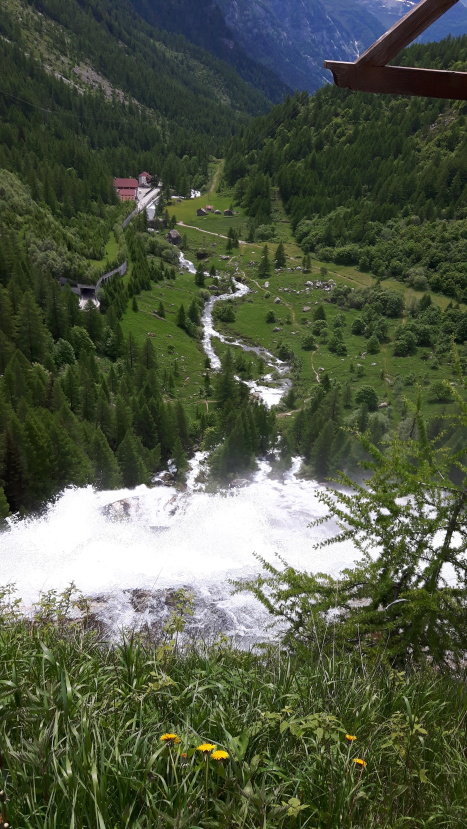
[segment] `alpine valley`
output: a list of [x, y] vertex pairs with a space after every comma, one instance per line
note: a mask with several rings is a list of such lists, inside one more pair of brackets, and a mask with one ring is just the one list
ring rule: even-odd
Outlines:
[[[352, 60], [411, 4], [387, 0], [216, 0], [0, 0], [0, 828], [257, 829], [399, 829], [404, 826], [461, 829], [467, 812], [465, 737], [467, 634], [467, 149], [466, 102], [353, 93], [330, 86], [321, 67], [325, 57]], [[467, 71], [467, 34], [413, 45], [397, 58], [403, 65]], [[466, 8], [460, 4], [436, 31], [463, 26]]]

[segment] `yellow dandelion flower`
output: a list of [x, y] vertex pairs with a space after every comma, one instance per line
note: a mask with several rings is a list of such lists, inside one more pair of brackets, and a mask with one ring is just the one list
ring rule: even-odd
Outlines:
[[207, 743], [203, 743], [196, 748], [196, 750], [206, 753], [210, 752], [215, 749], [216, 749], [216, 745], [215, 744]]
[[353, 761], [354, 763], [362, 768], [365, 768], [367, 765], [366, 761], [365, 761], [362, 759], [358, 758], [354, 758]]
[[165, 733], [160, 737], [160, 741], [161, 741], [168, 744], [177, 744], [181, 743], [181, 740], [179, 736], [173, 733]]
[[345, 737], [348, 742], [351, 743], [357, 739], [357, 737], [353, 735], [347, 734], [346, 733]]
[[227, 751], [223, 750], [217, 750], [212, 752], [211, 757], [214, 760], [218, 761], [225, 760], [229, 759], [229, 755]]

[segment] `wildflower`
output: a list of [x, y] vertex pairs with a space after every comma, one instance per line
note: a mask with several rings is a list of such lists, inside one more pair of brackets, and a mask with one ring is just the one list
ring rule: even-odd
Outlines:
[[360, 766], [362, 769], [366, 767], [367, 763], [362, 759], [358, 758], [354, 758], [353, 761], [356, 765]]
[[219, 761], [226, 760], [230, 757], [229, 756], [228, 752], [224, 750], [217, 750], [212, 752], [211, 757], [214, 760]]
[[180, 737], [173, 733], [166, 733], [161, 736], [160, 739], [163, 742], [170, 745], [177, 744], [179, 744], [181, 741]]
[[216, 749], [216, 745], [214, 744], [207, 743], [203, 743], [196, 748], [196, 750], [206, 753], [211, 752], [211, 751]]
[[345, 737], [348, 742], [351, 743], [357, 739], [357, 737], [353, 735], [347, 734], [346, 733]]

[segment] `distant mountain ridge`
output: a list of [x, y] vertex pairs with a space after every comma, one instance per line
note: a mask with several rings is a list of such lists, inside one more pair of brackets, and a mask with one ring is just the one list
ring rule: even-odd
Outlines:
[[[328, 59], [352, 61], [375, 40], [416, 4], [413, 0], [203, 0], [202, 5], [216, 7], [222, 11], [234, 43], [240, 44], [249, 56], [275, 73], [292, 88], [312, 92], [330, 81], [330, 75], [323, 67], [323, 60]], [[463, 2], [459, 2], [426, 31], [420, 38], [421, 42], [438, 41], [450, 34], [456, 36], [467, 33], [467, 8]], [[152, 0], [143, 0], [146, 4], [155, 7], [161, 4]], [[139, 0], [132, 0], [137, 6]], [[204, 42], [204, 48], [211, 48]]]
[[[152, 25], [180, 34], [235, 67], [243, 79], [253, 84], [274, 102], [280, 101], [291, 88], [313, 92], [331, 80], [330, 73], [323, 68], [324, 59], [352, 61], [416, 4], [415, 0], [199, 0], [195, 3], [191, 0], [129, 0], [137, 13]], [[467, 10], [465, 2], [459, 2], [421, 36], [420, 41], [441, 40], [449, 34], [456, 36], [467, 32]]]
[[225, 15], [227, 23], [247, 52], [258, 61], [275, 70], [292, 87], [313, 92], [329, 80], [328, 73], [323, 68], [324, 58], [354, 60], [361, 50], [365, 48], [385, 31], [383, 25], [370, 11], [361, 9], [356, 3], [350, 4], [344, 0], [255, 0], [217, 0]]
[[[449, 35], [454, 36], [459, 36], [467, 33], [467, 4], [464, 0], [460, 1], [434, 23], [418, 38], [418, 42], [427, 42], [438, 41]], [[349, 0], [350, 5], [356, 3], [380, 20], [384, 27], [388, 28], [418, 3], [413, 0]]]

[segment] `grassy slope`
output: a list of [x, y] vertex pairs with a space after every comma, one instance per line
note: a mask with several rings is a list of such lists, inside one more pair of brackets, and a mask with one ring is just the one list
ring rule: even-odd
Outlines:
[[[176, 281], [168, 280], [154, 284], [150, 291], [144, 291], [137, 297], [138, 313], [132, 310], [130, 301], [122, 322], [122, 329], [125, 336], [131, 331], [141, 346], [149, 334], [156, 348], [158, 363], [161, 369], [173, 370], [176, 359], [181, 373], [175, 381], [180, 396], [186, 403], [197, 403], [200, 398], [199, 389], [203, 386], [204, 354], [199, 343], [188, 335], [176, 325], [176, 316], [179, 306], [183, 303], [186, 310], [198, 292], [193, 275], [177, 271]], [[165, 319], [158, 318], [152, 312], [157, 310], [161, 300], [165, 310]]]
[[[303, 827], [324, 829], [400, 829], [404, 826], [435, 826], [440, 829], [460, 829], [466, 814], [465, 689], [462, 678], [430, 673], [401, 674], [377, 662], [368, 665], [348, 656], [310, 660], [309, 656], [290, 658], [279, 649], [257, 655], [232, 650], [223, 642], [178, 654], [175, 639], [165, 636], [157, 647], [132, 636], [119, 647], [103, 647], [93, 633], [70, 629], [60, 615], [56, 625], [53, 599], [32, 628], [28, 622], [0, 626], [0, 668], [3, 679], [0, 724], [2, 755], [0, 782], [9, 800], [2, 808], [12, 826], [48, 829], [68, 826], [196, 829], [214, 827], [287, 829]], [[229, 754], [224, 763], [203, 756], [196, 747], [208, 741]], [[165, 733], [175, 733], [181, 742], [171, 747], [159, 739]], [[357, 737], [351, 744], [346, 740], [346, 733]]]
[[[281, 342], [288, 346], [302, 362], [297, 387], [299, 402], [308, 397], [321, 367], [343, 384], [349, 380], [358, 385], [371, 385], [376, 389], [380, 401], [392, 402], [392, 386], [396, 377], [400, 376], [403, 380], [413, 373], [417, 381], [425, 385], [435, 380], [452, 378], [451, 369], [447, 359], [436, 371], [430, 368], [431, 363], [421, 359], [421, 355], [431, 349], [418, 348], [417, 355], [407, 358], [393, 356], [391, 343], [383, 344], [380, 354], [361, 356], [366, 349], [366, 338], [352, 335], [350, 331], [352, 322], [361, 312], [352, 310], [344, 311], [345, 317], [344, 339], [348, 350], [348, 356], [341, 358], [329, 352], [327, 345], [319, 344], [315, 352], [306, 352], [299, 345], [308, 328], [306, 321], [312, 319], [315, 304], [325, 303], [328, 328], [332, 330], [333, 318], [343, 310], [329, 302], [329, 294], [321, 290], [311, 290], [309, 294], [305, 293], [305, 282], [321, 279], [320, 267], [326, 266], [329, 278], [357, 289], [374, 285], [374, 278], [354, 268], [325, 263], [313, 258], [311, 274], [303, 274], [300, 268], [303, 252], [293, 240], [279, 200], [275, 202], [276, 236], [274, 241], [267, 243], [271, 259], [279, 240], [284, 240], [289, 270], [271, 274], [268, 289], [256, 276], [256, 267], [250, 263], [259, 261], [264, 243], [241, 243], [226, 262], [218, 258], [226, 253], [226, 240], [220, 237], [227, 235], [229, 227], [234, 227], [241, 235], [246, 233], [247, 221], [241, 208], [234, 207], [238, 215], [230, 218], [209, 214], [204, 217], [196, 217], [197, 208], [211, 204], [222, 211], [232, 203], [230, 194], [210, 192], [197, 199], [171, 205], [168, 212], [184, 225], [179, 227], [179, 232], [187, 236], [190, 249], [186, 254], [189, 259], [198, 247], [206, 247], [209, 252], [208, 267], [213, 263], [222, 271], [234, 273], [236, 264], [251, 288], [250, 295], [237, 302], [236, 323], [220, 325], [224, 333], [239, 336], [249, 342], [262, 345], [274, 352]], [[420, 299], [423, 294], [391, 279], [383, 282], [382, 287], [402, 293], [407, 303], [414, 297]], [[445, 309], [450, 299], [431, 293], [432, 301]], [[362, 365], [362, 376], [349, 375], [350, 362]], [[425, 402], [431, 415], [441, 410], [443, 405], [433, 402]], [[267, 324], [265, 320], [268, 310], [273, 310], [278, 321], [274, 324]], [[389, 336], [400, 325], [401, 319], [389, 320]], [[414, 398], [416, 386], [406, 386], [405, 393]], [[286, 293], [278, 289], [285, 287], [301, 293]], [[216, 350], [222, 353], [226, 348], [215, 341]], [[303, 306], [311, 306], [311, 311], [303, 313]], [[281, 297], [280, 306], [274, 303], [275, 297]], [[272, 332], [275, 326], [283, 328], [280, 332]]]

